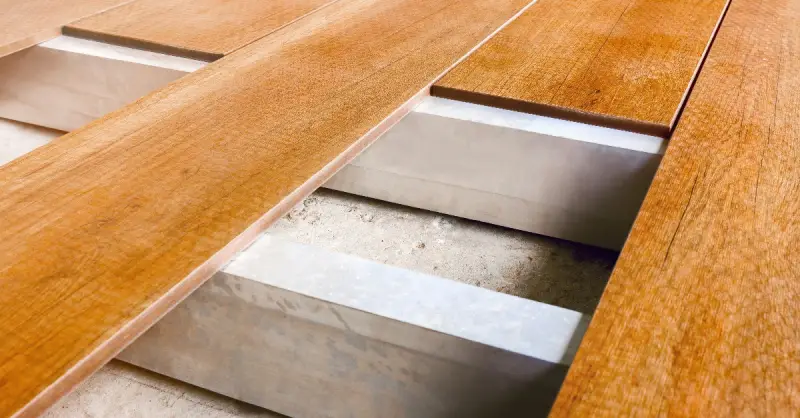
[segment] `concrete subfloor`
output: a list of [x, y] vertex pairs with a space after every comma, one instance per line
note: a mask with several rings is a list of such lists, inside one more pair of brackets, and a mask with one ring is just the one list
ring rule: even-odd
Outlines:
[[136, 367], [117, 360], [113, 360], [92, 376], [72, 393], [62, 399], [44, 414], [43, 418], [81, 417], [102, 418], [156, 418], [179, 417], [227, 418], [239, 417], [256, 418], [278, 418], [282, 415], [231, 399]]
[[473, 221], [329, 190], [321, 189], [313, 194], [270, 228], [269, 232], [287, 239], [404, 268], [455, 280], [473, 285], [586, 313], [593, 313], [617, 256], [616, 252]]
[[[617, 253], [555, 239], [327, 190], [318, 190], [272, 227], [269, 233], [300, 242], [397, 266], [427, 273], [587, 313], [593, 312], [616, 259]], [[48, 418], [106, 417], [110, 418], [157, 417], [249, 417], [272, 418], [280, 415], [114, 360], [55, 406], [44, 416]]]

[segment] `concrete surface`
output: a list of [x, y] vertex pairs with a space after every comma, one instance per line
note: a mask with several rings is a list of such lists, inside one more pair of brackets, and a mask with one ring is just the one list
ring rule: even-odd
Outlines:
[[325, 184], [327, 188], [395, 203], [619, 251], [633, 222], [659, 164], [666, 141], [662, 138], [429, 96], [366, 150], [344, 167]]
[[[617, 253], [545, 237], [331, 191], [318, 190], [271, 228], [270, 233], [287, 239], [455, 280], [587, 313], [592, 313], [605, 286]], [[281, 416], [114, 360], [46, 414], [46, 418], [109, 417], [249, 417], [270, 418]]]
[[[587, 313], [593, 312], [616, 259], [616, 253], [531, 234], [321, 189], [308, 198], [274, 226], [271, 231], [275, 235], [312, 245], [438, 276]], [[279, 415], [115, 361], [114, 360], [50, 410], [45, 417], [170, 417], [174, 416], [225, 417], [275, 417]], [[0, 165], [47, 142], [60, 133], [0, 120]], [[22, 137], [28, 138], [27, 142], [14, 140]]]
[[481, 287], [590, 314], [594, 311], [617, 256], [615, 252], [440, 214], [401, 206], [329, 190], [318, 190], [272, 227], [268, 232], [287, 239], [455, 280]]
[[74, 392], [64, 398], [43, 415], [44, 418], [81, 417], [104, 418], [155, 418], [178, 417], [228, 418], [238, 417], [257, 418], [278, 418], [283, 416], [257, 407], [242, 403], [220, 395], [114, 360], [85, 382]]

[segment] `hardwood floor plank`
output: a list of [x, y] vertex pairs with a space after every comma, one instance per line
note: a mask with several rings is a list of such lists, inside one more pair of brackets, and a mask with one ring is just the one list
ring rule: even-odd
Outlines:
[[601, 125], [655, 135], [668, 135], [709, 42], [727, 5], [727, 0], [539, 0], [533, 7], [435, 85], [431, 94], [454, 99]]
[[740, 416], [795, 417], [800, 406], [800, 0], [733, 1], [718, 34], [641, 211], [552, 412], [551, 417], [582, 416], [672, 416], [721, 417]]
[[240, 0], [236, 1], [216, 0], [136, 0], [119, 8], [83, 19], [64, 28], [65, 34], [193, 58], [211, 61], [219, 58], [258, 39], [303, 16], [327, 5], [336, 0], [294, 0], [290, 1], [260, 0]]
[[215, 272], [221, 264], [335, 172], [406, 112], [411, 103], [426, 94], [429, 85], [528, 4], [527, 0], [342, 0], [203, 68], [130, 105], [0, 168], [0, 336], [0, 416], [37, 414], [97, 369]]
[[62, 26], [82, 18], [117, 6], [131, 0], [75, 0], [71, 1], [55, 0], [0, 0], [0, 57], [16, 52], [58, 36], [61, 32]]

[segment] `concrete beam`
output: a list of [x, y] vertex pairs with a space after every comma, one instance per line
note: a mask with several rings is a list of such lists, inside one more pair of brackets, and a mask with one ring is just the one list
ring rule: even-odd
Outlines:
[[264, 235], [120, 355], [120, 359], [195, 385], [295, 417], [363, 417], [386, 416], [428, 417], [485, 415], [490, 411], [504, 411], [504, 416], [545, 416], [588, 324], [588, 316], [573, 311], [472, 286], [282, 240]]

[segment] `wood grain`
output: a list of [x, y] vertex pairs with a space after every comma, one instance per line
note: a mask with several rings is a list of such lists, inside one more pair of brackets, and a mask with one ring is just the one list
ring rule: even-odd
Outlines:
[[71, 22], [122, 4], [131, 0], [74, 0], [70, 1], [56, 0], [0, 0], [0, 57], [10, 54], [55, 37], [61, 33], [61, 27]]
[[0, 336], [0, 415], [34, 415], [89, 375], [210, 276], [225, 261], [351, 159], [408, 110], [412, 100], [426, 94], [429, 85], [526, 5], [529, 0], [341, 0], [132, 104], [0, 168]]
[[667, 136], [728, 0], [540, 0], [518, 19], [435, 85], [431, 94], [455, 99], [662, 136]]
[[722, 417], [740, 416], [791, 417], [800, 412], [800, 21], [800, 0], [734, 1], [722, 25], [648, 195], [553, 410], [551, 416], [665, 416]]
[[177, 0], [137, 0], [119, 8], [78, 21], [64, 28], [65, 34], [130, 46], [144, 48], [166, 53], [210, 61], [217, 59], [260, 38], [301, 17], [329, 4], [334, 0]]

